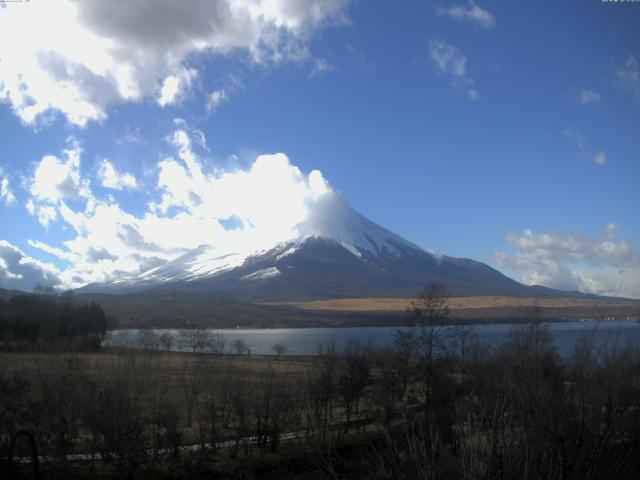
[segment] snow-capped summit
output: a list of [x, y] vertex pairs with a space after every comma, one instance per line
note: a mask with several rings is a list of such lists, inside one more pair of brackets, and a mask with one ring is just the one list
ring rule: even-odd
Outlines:
[[[358, 257], [365, 251], [373, 255], [379, 255], [385, 252], [391, 254], [399, 254], [402, 248], [422, 249], [421, 248], [376, 224], [352, 209], [340, 194], [335, 193], [324, 196], [318, 200], [308, 218], [296, 227], [296, 236], [298, 242], [314, 237], [330, 240], [339, 244]], [[433, 252], [426, 250], [424, 251], [438, 258]]]

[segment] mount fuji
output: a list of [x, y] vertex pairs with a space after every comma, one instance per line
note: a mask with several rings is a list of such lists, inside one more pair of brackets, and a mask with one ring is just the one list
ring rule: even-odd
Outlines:
[[[525, 286], [483, 263], [469, 259], [448, 257], [414, 244], [369, 220], [350, 207], [341, 195], [332, 191], [313, 206], [304, 221], [296, 224], [290, 238], [275, 243], [269, 247], [247, 253], [230, 249], [223, 251], [213, 245], [203, 245], [175, 259], [135, 277], [108, 283], [90, 284], [78, 290], [83, 293], [101, 293], [122, 294], [157, 289], [224, 295], [251, 302], [281, 302], [354, 297], [412, 297], [428, 282], [434, 281], [444, 284], [452, 296], [491, 295], [542, 297], [568, 296], [568, 293], [537, 286]], [[570, 295], [581, 295], [573, 291]]]

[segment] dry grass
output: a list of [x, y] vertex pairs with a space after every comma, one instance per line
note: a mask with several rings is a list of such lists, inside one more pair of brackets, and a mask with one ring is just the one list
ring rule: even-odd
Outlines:
[[[65, 389], [80, 385], [90, 389], [94, 385], [108, 395], [113, 395], [115, 391], [130, 393], [131, 408], [151, 409], [158, 408], [161, 415], [163, 411], [158, 405], [166, 405], [170, 412], [175, 412], [184, 424], [180, 424], [181, 443], [192, 444], [198, 442], [201, 422], [196, 413], [197, 402], [204, 394], [217, 395], [222, 387], [234, 391], [237, 386], [247, 395], [247, 407], [252, 394], [261, 392], [270, 371], [292, 389], [304, 384], [309, 372], [318, 368], [317, 358], [302, 357], [238, 356], [233, 355], [217, 356], [210, 355], [123, 349], [109, 349], [101, 352], [89, 353], [50, 352], [0, 352], [0, 375], [25, 379], [32, 385], [32, 397], [46, 404], [46, 392], [60, 392], [65, 399]], [[79, 395], [76, 408], [82, 411], [86, 398]], [[86, 450], [87, 446], [80, 443], [77, 451]], [[225, 430], [224, 435], [231, 435], [233, 431]], [[76, 395], [77, 391], [72, 388], [70, 395]], [[191, 401], [186, 397], [190, 391]]]
[[[498, 296], [471, 296], [467, 297], [450, 297], [448, 306], [453, 310], [477, 309], [486, 308], [530, 308], [536, 306], [547, 308], [604, 307], [614, 305], [618, 307], [626, 306], [639, 307], [640, 302], [636, 301], [603, 299], [559, 298], [542, 299]], [[406, 298], [341, 298], [343, 299], [319, 300], [304, 302], [289, 302], [285, 304], [308, 310], [327, 311], [341, 311], [364, 312], [404, 311], [412, 299]]]
[[246, 378], [258, 378], [269, 368], [277, 373], [286, 373], [293, 377], [301, 376], [314, 367], [314, 357], [283, 357], [279, 359], [266, 356], [237, 356], [233, 355], [217, 356], [202, 354], [191, 354], [176, 352], [157, 352], [145, 353], [139, 350], [109, 349], [101, 352], [89, 353], [23, 352], [0, 352], [0, 370], [11, 376], [16, 376], [30, 380], [45, 379], [55, 372], [59, 372], [72, 363], [78, 366], [87, 377], [96, 380], [108, 378], [126, 372], [134, 358], [136, 362], [145, 362], [148, 373], [162, 379], [164, 387], [170, 390], [179, 389], [179, 374], [186, 369], [200, 368], [210, 372], [231, 370]]

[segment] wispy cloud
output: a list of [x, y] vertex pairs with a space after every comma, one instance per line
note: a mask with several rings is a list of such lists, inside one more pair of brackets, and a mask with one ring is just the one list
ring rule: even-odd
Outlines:
[[574, 141], [581, 157], [590, 160], [597, 165], [601, 167], [605, 166], [607, 164], [608, 160], [607, 156], [604, 151], [600, 150], [593, 152], [589, 149], [586, 138], [581, 132], [571, 128], [567, 128], [563, 130], [563, 135], [568, 139]]
[[230, 100], [232, 94], [245, 87], [239, 77], [234, 75], [229, 75], [225, 82], [225, 86], [211, 91], [207, 96], [206, 109], [208, 114], [212, 114], [216, 112], [219, 107]]
[[140, 127], [132, 128], [128, 125], [122, 134], [115, 136], [114, 141], [117, 145], [138, 144], [143, 143]]
[[367, 70], [372, 71], [374, 70], [374, 66], [369, 57], [363, 52], [350, 43], [346, 43], [345, 46], [346, 50], [355, 58], [357, 62], [361, 65]]
[[586, 156], [586, 139], [583, 134], [576, 130], [571, 128], [566, 128], [563, 130], [563, 134], [567, 139], [575, 141], [576, 146], [582, 156]]
[[477, 5], [471, 0], [470, 0], [467, 5], [458, 5], [447, 8], [441, 7], [436, 7], [436, 15], [448, 17], [456, 20], [468, 22], [478, 25], [484, 28], [489, 28], [494, 26], [496, 22], [494, 16], [486, 10]]
[[625, 64], [620, 67], [617, 72], [617, 79], [620, 85], [632, 95], [639, 106], [640, 106], [640, 64], [634, 55], [630, 54]]
[[0, 202], [1, 202], [8, 206], [14, 204], [16, 199], [10, 187], [9, 179], [7, 175], [1, 167], [0, 169]]
[[593, 162], [600, 166], [604, 166], [607, 162], [607, 158], [606, 154], [602, 151], [598, 151], [593, 157]]
[[586, 89], [582, 89], [577, 92], [576, 98], [576, 102], [580, 105], [585, 106], [595, 106], [599, 105], [602, 101], [602, 97], [599, 93], [592, 90]]
[[229, 100], [230, 96], [226, 89], [217, 89], [208, 94], [206, 107], [208, 113], [214, 113], [218, 108], [221, 104], [225, 103]]
[[475, 87], [475, 82], [467, 73], [467, 57], [456, 47], [442, 40], [431, 40], [429, 43], [429, 53], [438, 74], [448, 77], [452, 87], [464, 92], [469, 100], [479, 100], [479, 95]]
[[310, 74], [312, 76], [318, 76], [326, 74], [334, 70], [334, 66], [327, 60], [323, 58], [316, 58], [313, 62]]

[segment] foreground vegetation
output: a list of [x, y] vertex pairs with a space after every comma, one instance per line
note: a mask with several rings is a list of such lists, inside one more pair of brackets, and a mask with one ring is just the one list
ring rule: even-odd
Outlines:
[[[4, 460], [15, 432], [25, 430], [33, 435], [41, 457], [40, 471], [48, 478], [285, 478], [452, 479], [640, 479], [640, 352], [637, 345], [616, 341], [597, 344], [589, 333], [578, 339], [572, 356], [560, 358], [545, 325], [538, 321], [516, 327], [505, 343], [491, 347], [478, 344], [464, 327], [453, 327], [445, 334], [434, 327], [447, 320], [447, 298], [436, 286], [428, 288], [410, 307], [412, 329], [397, 335], [395, 348], [377, 350], [353, 340], [339, 353], [332, 346], [320, 348], [317, 357], [250, 357], [246, 355], [204, 355], [169, 353], [156, 349], [67, 354], [53, 353], [3, 353], [0, 359], [0, 454]], [[21, 439], [14, 456], [29, 457], [31, 448]], [[4, 478], [8, 465], [2, 464], [0, 477]]]

